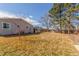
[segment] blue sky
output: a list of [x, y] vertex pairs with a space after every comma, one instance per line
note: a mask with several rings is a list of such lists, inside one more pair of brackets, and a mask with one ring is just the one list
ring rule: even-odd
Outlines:
[[36, 20], [40, 20], [40, 18], [46, 14], [52, 7], [52, 4], [48, 3], [36, 3], [38, 4], [32, 3], [14, 3], [12, 4], [8, 3], [10, 4], [6, 3], [7, 4], [3, 3], [5, 4], [1, 3], [3, 4], [0, 3], [0, 11], [8, 12], [14, 14], [18, 15], [19, 16], [23, 16], [27, 17], [25, 16], [30, 17]]

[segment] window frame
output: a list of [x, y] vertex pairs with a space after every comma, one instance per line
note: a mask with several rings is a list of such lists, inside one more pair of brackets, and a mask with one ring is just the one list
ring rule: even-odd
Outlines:
[[[7, 29], [7, 30], [11, 29], [11, 27], [10, 23], [7, 22], [2, 22], [2, 29], [5, 29], [3, 30]], [[3, 25], [4, 27], [4, 23], [8, 24], [9, 26], [9, 28], [4, 28]]]

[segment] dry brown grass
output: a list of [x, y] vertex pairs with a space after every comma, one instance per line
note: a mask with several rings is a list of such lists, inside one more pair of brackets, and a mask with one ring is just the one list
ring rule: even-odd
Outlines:
[[18, 36], [4, 37], [1, 36], [0, 39], [0, 55], [5, 55], [16, 56], [20, 55], [19, 56], [21, 55], [22, 56], [41, 56], [39, 55], [43, 56], [47, 55], [45, 56], [59, 55], [79, 55], [75, 48], [74, 48], [73, 44], [74, 44], [72, 40], [70, 39], [68, 35], [64, 34], [61, 35], [60, 33], [48, 32], [44, 32], [46, 33], [42, 33], [37, 35], [38, 34], [32, 35], [27, 35], [19, 37], [21, 38], [20, 41]]

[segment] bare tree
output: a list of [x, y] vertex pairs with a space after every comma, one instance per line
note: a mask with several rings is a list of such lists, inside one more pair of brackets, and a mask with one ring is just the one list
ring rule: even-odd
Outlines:
[[45, 28], [49, 30], [51, 27], [52, 26], [51, 19], [48, 15], [46, 15], [41, 18], [41, 22], [44, 27], [47, 27]]

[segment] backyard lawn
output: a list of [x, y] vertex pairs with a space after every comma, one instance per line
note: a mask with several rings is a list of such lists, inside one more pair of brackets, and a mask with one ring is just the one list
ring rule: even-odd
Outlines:
[[61, 55], [79, 55], [78, 51], [77, 51], [73, 45], [74, 45], [74, 43], [67, 34], [63, 34], [51, 32], [46, 32], [38, 34], [25, 35], [21, 35], [19, 40], [19, 36], [0, 36], [0, 55], [5, 56], [9, 56], [7, 55], [12, 56], [46, 56]]

